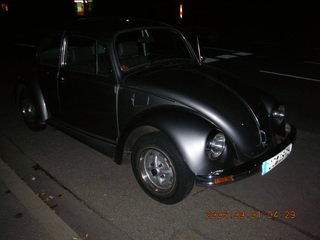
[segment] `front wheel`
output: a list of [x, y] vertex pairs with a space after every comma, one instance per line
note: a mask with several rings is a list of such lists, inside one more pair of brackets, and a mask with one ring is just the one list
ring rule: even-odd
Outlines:
[[145, 192], [154, 199], [162, 203], [169, 204], [173, 204], [179, 202], [187, 196], [193, 188], [194, 182], [194, 175], [183, 160], [179, 152], [170, 139], [160, 132], [155, 132], [143, 136], [139, 138], [133, 147], [132, 156], [131, 158], [133, 171], [138, 182]]

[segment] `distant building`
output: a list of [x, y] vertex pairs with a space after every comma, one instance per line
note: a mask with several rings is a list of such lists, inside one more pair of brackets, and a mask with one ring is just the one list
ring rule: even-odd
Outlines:
[[85, 16], [92, 15], [93, 11], [93, 0], [74, 0], [76, 15], [79, 16]]
[[0, 1], [0, 13], [1, 15], [6, 14], [9, 12], [9, 3], [5, 1]]

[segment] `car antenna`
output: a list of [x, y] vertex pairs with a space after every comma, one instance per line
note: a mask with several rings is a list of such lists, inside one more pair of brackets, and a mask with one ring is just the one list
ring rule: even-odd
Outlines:
[[198, 36], [198, 34], [196, 38], [197, 40], [197, 49], [198, 53], [199, 63], [201, 66], [203, 58], [201, 55], [200, 45]]

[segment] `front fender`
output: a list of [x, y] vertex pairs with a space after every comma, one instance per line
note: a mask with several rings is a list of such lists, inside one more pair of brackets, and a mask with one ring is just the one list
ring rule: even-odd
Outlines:
[[207, 138], [212, 131], [216, 131], [217, 129], [214, 125], [205, 119], [199, 116], [193, 111], [186, 109], [173, 107], [171, 108], [160, 107], [150, 111], [150, 110], [140, 116], [131, 124], [130, 129], [142, 129], [146, 128], [159, 130], [169, 137], [175, 145], [192, 172], [196, 175], [208, 174], [216, 169], [220, 169], [226, 165], [226, 161], [214, 162], [208, 159], [205, 152], [205, 149]]

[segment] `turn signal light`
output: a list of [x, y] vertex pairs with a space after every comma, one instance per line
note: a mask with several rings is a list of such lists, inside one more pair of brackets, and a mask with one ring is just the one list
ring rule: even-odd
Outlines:
[[230, 176], [219, 178], [214, 179], [214, 183], [217, 184], [228, 182], [230, 182], [234, 180], [234, 179], [232, 175]]

